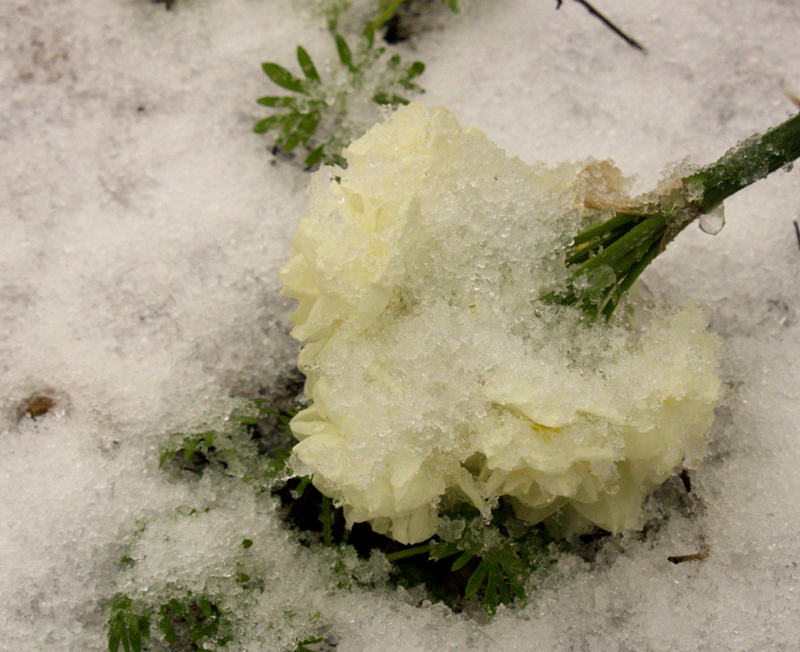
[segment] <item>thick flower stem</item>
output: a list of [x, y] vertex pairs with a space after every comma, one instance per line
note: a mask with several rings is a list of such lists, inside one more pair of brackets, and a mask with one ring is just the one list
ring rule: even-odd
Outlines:
[[707, 213], [721, 204], [723, 200], [754, 182], [791, 163], [800, 157], [800, 113], [792, 118], [762, 135], [753, 136], [725, 154], [716, 162], [687, 177], [684, 181], [687, 187], [697, 186], [702, 189], [702, 197], [697, 203], [702, 213]]
[[622, 297], [642, 272], [678, 233], [702, 215], [715, 210], [727, 198], [756, 181], [800, 158], [800, 113], [765, 134], [754, 136], [727, 152], [716, 162], [685, 177], [665, 190], [647, 195], [636, 204], [620, 208], [610, 219], [583, 231], [575, 237], [567, 253], [566, 262], [576, 270], [569, 279], [565, 290], [552, 292], [543, 298], [548, 302], [566, 305], [579, 304], [590, 317], [602, 315], [609, 319]]

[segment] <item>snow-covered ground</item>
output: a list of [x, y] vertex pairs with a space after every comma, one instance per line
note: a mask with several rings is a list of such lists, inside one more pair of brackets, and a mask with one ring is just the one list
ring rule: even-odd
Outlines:
[[[227, 410], [227, 397], [255, 394], [292, 366], [297, 348], [286, 332], [291, 303], [278, 296], [277, 270], [288, 257], [288, 241], [306, 207], [307, 172], [270, 154], [268, 138], [251, 133], [252, 124], [267, 113], [253, 99], [275, 91], [260, 69], [262, 60], [291, 64], [297, 43], [303, 43], [318, 62], [331, 55], [330, 39], [300, 0], [180, 0], [171, 11], [143, 0], [4, 0], [0, 9], [0, 535], [0, 651], [103, 650], [106, 644], [101, 602], [110, 596], [123, 538], [141, 520], [189, 501], [184, 485], [166, 483], [155, 467], [163, 435]], [[791, 650], [800, 638], [800, 506], [800, 250], [792, 221], [800, 219], [800, 174], [779, 172], [726, 202], [727, 227], [714, 238], [690, 227], [645, 274], [650, 291], [671, 302], [696, 301], [724, 341], [723, 378], [728, 389], [714, 429], [713, 454], [692, 477], [701, 514], [671, 519], [645, 542], [626, 536], [607, 545], [594, 565], [567, 555], [533, 595], [527, 607], [502, 611], [484, 625], [439, 606], [414, 606], [401, 591], [331, 592], [313, 577], [314, 561], [294, 552], [273, 523], [261, 533], [276, 546], [271, 563], [288, 563], [275, 589], [305, 591], [293, 600], [322, 615], [342, 652], [376, 650]], [[625, 0], [595, 3], [648, 48], [646, 55], [627, 46], [576, 3], [541, 0], [473, 0], [456, 16], [446, 14], [400, 50], [427, 63], [424, 101], [449, 106], [464, 124], [474, 126], [524, 161], [611, 158], [645, 190], [653, 186], [668, 162], [710, 163], [737, 141], [781, 122], [797, 110], [784, 92], [800, 95], [800, 4], [792, 0], [689, 1]], [[56, 406], [36, 421], [19, 415], [26, 398], [48, 395]], [[711, 552], [703, 561], [674, 565], [666, 558], [706, 548]], [[230, 514], [253, 515], [230, 497]]]

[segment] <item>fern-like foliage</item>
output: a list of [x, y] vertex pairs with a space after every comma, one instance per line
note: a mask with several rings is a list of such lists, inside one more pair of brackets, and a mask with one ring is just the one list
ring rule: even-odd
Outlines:
[[458, 554], [450, 569], [454, 573], [474, 561], [474, 568], [464, 589], [464, 598], [469, 599], [478, 594], [482, 594], [484, 608], [489, 615], [494, 615], [500, 603], [510, 606], [515, 598], [523, 604], [526, 599], [525, 580], [531, 570], [515, 548], [508, 540], [486, 548], [471, 542], [448, 542], [435, 546], [430, 553], [430, 559], [443, 559]]
[[[321, 164], [346, 165], [342, 150], [380, 118], [380, 107], [395, 107], [409, 103], [409, 95], [424, 92], [416, 80], [426, 69], [422, 62], [403, 63], [399, 54], [388, 54], [386, 46], [378, 45], [376, 37], [387, 32], [390, 21], [400, 18], [401, 10], [412, 5], [411, 0], [377, 0], [366, 25], [360, 29], [354, 49], [342, 31], [342, 18], [351, 6], [349, 0], [328, 0], [321, 3], [320, 10], [325, 17], [328, 29], [334, 40], [338, 59], [326, 67], [324, 78], [305, 48], [298, 46], [296, 56], [302, 76], [296, 75], [285, 67], [273, 62], [262, 63], [262, 69], [273, 83], [292, 94], [286, 95], [270, 95], [259, 98], [258, 103], [274, 110], [273, 114], [256, 122], [253, 130], [258, 133], [273, 132], [276, 151], [290, 153], [302, 147], [304, 163], [309, 169]], [[441, 0], [454, 12], [458, 11], [458, 0]]]
[[188, 643], [194, 650], [210, 650], [223, 646], [231, 640], [230, 625], [226, 616], [208, 597], [187, 593], [179, 598], [171, 598], [156, 608], [119, 593], [111, 600], [108, 607], [110, 613], [108, 623], [108, 652], [142, 652], [144, 646], [152, 637], [151, 621], [154, 620], [160, 638], [172, 649], [183, 647]]
[[525, 604], [527, 597], [527, 586], [532, 572], [550, 565], [555, 557], [557, 545], [541, 526], [533, 526], [517, 519], [509, 506], [501, 503], [493, 510], [489, 520], [470, 505], [457, 504], [440, 516], [451, 525], [445, 525], [441, 536], [437, 535], [426, 543], [410, 547], [394, 548], [385, 556], [396, 568], [396, 582], [405, 586], [424, 584], [433, 599], [440, 600], [458, 609], [464, 600], [480, 599], [487, 614], [493, 616], [500, 605]]
[[368, 104], [393, 107], [410, 102], [406, 95], [410, 92], [423, 92], [415, 80], [424, 70], [424, 64], [418, 61], [404, 66], [399, 55], [386, 56], [386, 48], [375, 46], [374, 37], [363, 40], [354, 52], [342, 34], [333, 34], [338, 60], [329, 79], [323, 81], [316, 66], [307, 51], [300, 45], [297, 49], [297, 60], [303, 77], [297, 76], [279, 64], [269, 62], [262, 64], [263, 71], [272, 82], [293, 94], [280, 96], [271, 95], [259, 98], [257, 103], [276, 110], [272, 115], [257, 122], [253, 130], [258, 133], [275, 132], [275, 144], [282, 152], [291, 152], [301, 145], [305, 148], [304, 164], [309, 167], [323, 163], [343, 166], [346, 162], [340, 153], [352, 140], [360, 136], [370, 125], [371, 119], [364, 119], [364, 114], [369, 112]]
[[121, 648], [126, 652], [142, 652], [143, 641], [150, 637], [150, 619], [153, 613], [148, 609], [136, 608], [131, 599], [123, 594], [117, 594], [111, 601], [109, 605], [110, 616], [108, 622], [108, 646], [109, 652], [118, 652]]
[[[278, 410], [271, 408], [263, 399], [252, 399], [243, 406], [234, 410], [224, 422], [224, 426], [188, 434], [179, 432], [171, 435], [160, 456], [159, 468], [166, 469], [170, 468], [202, 475], [205, 468], [212, 467], [222, 471], [225, 475], [237, 477], [251, 484], [267, 489], [284, 470], [294, 441], [288, 424], [295, 412], [291, 410]], [[272, 428], [282, 434], [278, 442], [263, 442], [258, 426], [268, 419], [273, 421]]]

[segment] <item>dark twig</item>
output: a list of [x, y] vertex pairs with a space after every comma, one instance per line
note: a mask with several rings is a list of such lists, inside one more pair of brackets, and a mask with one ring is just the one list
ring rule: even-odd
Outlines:
[[688, 470], [682, 469], [679, 476], [683, 484], [684, 488], [687, 493], [691, 493], [692, 489], [691, 479]]
[[[625, 33], [600, 12], [585, 0], [574, 0], [583, 6], [589, 13], [597, 18], [605, 25], [632, 47], [646, 53], [646, 48], [643, 46], [636, 40]], [[563, 0], [557, 0], [557, 10], [561, 7]]]
[[795, 229], [798, 242], [798, 246], [800, 247], [800, 226], [798, 225], [798, 221], [795, 220], [793, 223], [794, 223], [794, 227]]
[[676, 564], [695, 561], [701, 561], [705, 559], [709, 556], [710, 552], [708, 548], [703, 548], [700, 552], [692, 554], [674, 556], [670, 556], [666, 559], [671, 563]]

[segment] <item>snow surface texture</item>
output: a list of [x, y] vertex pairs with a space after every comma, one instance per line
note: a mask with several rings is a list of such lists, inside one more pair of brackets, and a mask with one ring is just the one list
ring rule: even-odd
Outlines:
[[[305, 172], [281, 161], [274, 167], [264, 141], [249, 131], [262, 112], [252, 99], [271, 91], [258, 65], [263, 61], [290, 62], [297, 43], [304, 43], [316, 61], [330, 54], [330, 39], [289, 0], [188, 0], [170, 11], [142, 0], [6, 0], [0, 8], [0, 230], [0, 343], [2, 423], [0, 442], [0, 651], [104, 650], [106, 633], [98, 605], [111, 594], [122, 539], [140, 518], [151, 518], [197, 499], [186, 486], [168, 483], [155, 471], [156, 448], [164, 433], [226, 411], [226, 396], [256, 393], [289, 368], [297, 352], [287, 334], [290, 303], [278, 297], [277, 269], [288, 257], [288, 239], [307, 209]], [[691, 519], [675, 513], [647, 540], [612, 539], [593, 565], [568, 556], [540, 584], [526, 609], [501, 611], [491, 624], [481, 624], [439, 606], [413, 606], [407, 595], [390, 591], [330, 593], [316, 573], [325, 563], [300, 554], [271, 522], [257, 527], [246, 505], [229, 504], [231, 519], [264, 534], [284, 587], [301, 587], [299, 601], [328, 621], [342, 652], [376, 650], [789, 650], [800, 640], [798, 585], [800, 464], [800, 349], [800, 254], [791, 221], [799, 218], [800, 176], [779, 173], [726, 202], [727, 227], [714, 238], [690, 228], [648, 271], [645, 281], [656, 295], [676, 303], [691, 299], [704, 307], [725, 348], [722, 371], [729, 392], [715, 424], [713, 455], [693, 476], [693, 491], [706, 509]], [[558, 12], [545, 0], [474, 0], [465, 11], [412, 40], [413, 56], [426, 62], [426, 104], [442, 104], [523, 161], [612, 158], [625, 173], [639, 175], [635, 192], [651, 188], [669, 161], [711, 162], [737, 141], [780, 122], [794, 110], [782, 91], [800, 94], [800, 7], [792, 1], [724, 2], [622, 0], [602, 7], [650, 50], [645, 56], [618, 40], [575, 3], [566, 2]], [[56, 406], [36, 421], [19, 415], [24, 401], [46, 395]], [[666, 558], [705, 547], [711, 552], [704, 561], [672, 565]]]

